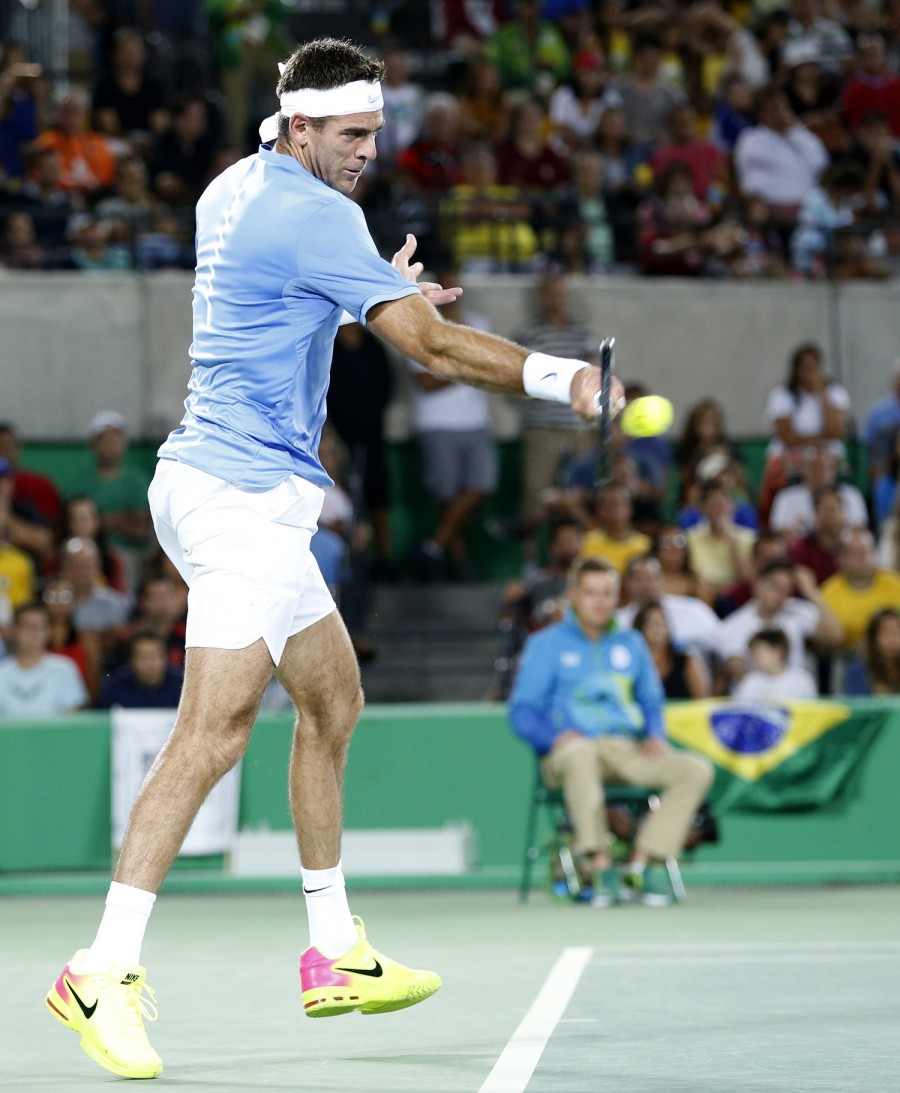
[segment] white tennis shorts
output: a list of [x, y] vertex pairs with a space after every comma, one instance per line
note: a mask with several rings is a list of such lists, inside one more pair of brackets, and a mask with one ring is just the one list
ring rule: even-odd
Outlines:
[[280, 662], [287, 639], [333, 612], [336, 606], [309, 547], [315, 532], [324, 497], [323, 489], [295, 475], [268, 491], [245, 491], [205, 472], [176, 460], [160, 460], [148, 493], [157, 540], [189, 586], [186, 646], [239, 650], [263, 637], [276, 666]]

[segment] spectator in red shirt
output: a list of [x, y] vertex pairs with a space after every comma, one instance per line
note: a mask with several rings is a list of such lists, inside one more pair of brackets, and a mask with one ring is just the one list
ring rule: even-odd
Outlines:
[[461, 151], [459, 135], [460, 125], [460, 113], [458, 104], [451, 94], [437, 93], [430, 97], [426, 109], [422, 135], [397, 156], [397, 168], [407, 189], [419, 192], [443, 193], [462, 182]]
[[50, 478], [20, 467], [21, 444], [18, 431], [12, 423], [4, 422], [0, 424], [0, 457], [9, 461], [13, 469], [13, 502], [26, 505], [39, 512], [49, 527], [55, 527], [58, 523], [61, 512], [61, 501], [57, 488]]
[[650, 158], [650, 166], [656, 176], [661, 175], [672, 162], [685, 162], [693, 172], [694, 193], [699, 200], [708, 200], [714, 183], [724, 184], [726, 165], [725, 157], [712, 141], [698, 136], [696, 125], [696, 113], [689, 104], [678, 104], [670, 113], [667, 119], [669, 139], [657, 147]]
[[893, 135], [900, 136], [900, 79], [890, 71], [884, 39], [879, 33], [868, 31], [860, 34], [857, 40], [856, 55], [858, 66], [853, 76], [845, 86], [843, 93], [843, 103], [845, 118], [852, 129], [856, 129], [867, 115], [878, 111], [888, 117]]
[[847, 525], [844, 503], [839, 489], [835, 486], [825, 486], [818, 490], [814, 497], [815, 525], [809, 533], [792, 541], [789, 546], [789, 557], [791, 561], [812, 571], [819, 586], [837, 571], [837, 554], [842, 533]]
[[547, 141], [548, 120], [542, 107], [537, 99], [529, 97], [521, 101], [514, 110], [511, 118], [510, 137], [500, 147], [498, 153], [498, 180], [501, 185], [517, 187], [525, 193], [533, 193], [560, 188], [568, 184], [571, 174], [568, 163]]

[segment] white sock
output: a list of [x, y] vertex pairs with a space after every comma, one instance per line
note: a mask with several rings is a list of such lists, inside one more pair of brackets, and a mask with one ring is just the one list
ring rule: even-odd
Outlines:
[[112, 881], [106, 900], [105, 909], [96, 938], [77, 968], [73, 967], [73, 972], [86, 973], [102, 972], [114, 964], [129, 966], [140, 965], [141, 946], [149, 917], [156, 899], [156, 894], [123, 884]]
[[301, 868], [304, 892], [309, 923], [310, 947], [315, 947], [326, 957], [335, 958], [346, 952], [360, 939], [348, 905], [341, 861], [333, 868], [317, 870]]

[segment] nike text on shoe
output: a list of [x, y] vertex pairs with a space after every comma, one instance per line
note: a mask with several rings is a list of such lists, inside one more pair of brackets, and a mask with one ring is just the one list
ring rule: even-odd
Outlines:
[[301, 956], [300, 971], [303, 1007], [309, 1017], [333, 1016], [356, 1011], [366, 1014], [384, 1013], [409, 1007], [427, 999], [441, 987], [441, 979], [433, 972], [408, 968], [375, 951], [367, 940], [362, 919], [355, 918], [360, 940], [348, 952], [335, 959], [326, 958], [315, 948], [306, 949]]
[[145, 970], [140, 967], [113, 966], [100, 974], [76, 974], [69, 969], [83, 958], [84, 950], [76, 954], [50, 989], [46, 998], [46, 1006], [60, 1022], [81, 1034], [81, 1047], [97, 1063], [118, 1076], [129, 1078], [154, 1078], [162, 1073], [163, 1063], [150, 1044], [142, 1020], [156, 1021], [157, 1013], [153, 990], [146, 983]]

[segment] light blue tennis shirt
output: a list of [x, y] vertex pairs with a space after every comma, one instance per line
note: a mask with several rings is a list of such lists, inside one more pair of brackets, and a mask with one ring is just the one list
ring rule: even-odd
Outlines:
[[159, 457], [182, 461], [247, 490], [268, 489], [294, 473], [322, 487], [332, 483], [316, 457], [324, 420], [333, 342], [343, 309], [363, 324], [370, 307], [420, 291], [378, 254], [358, 205], [308, 172], [296, 159], [261, 146], [257, 153], [230, 167], [209, 185], [197, 205], [197, 265], [193, 296], [192, 369], [184, 419], [159, 450]]

